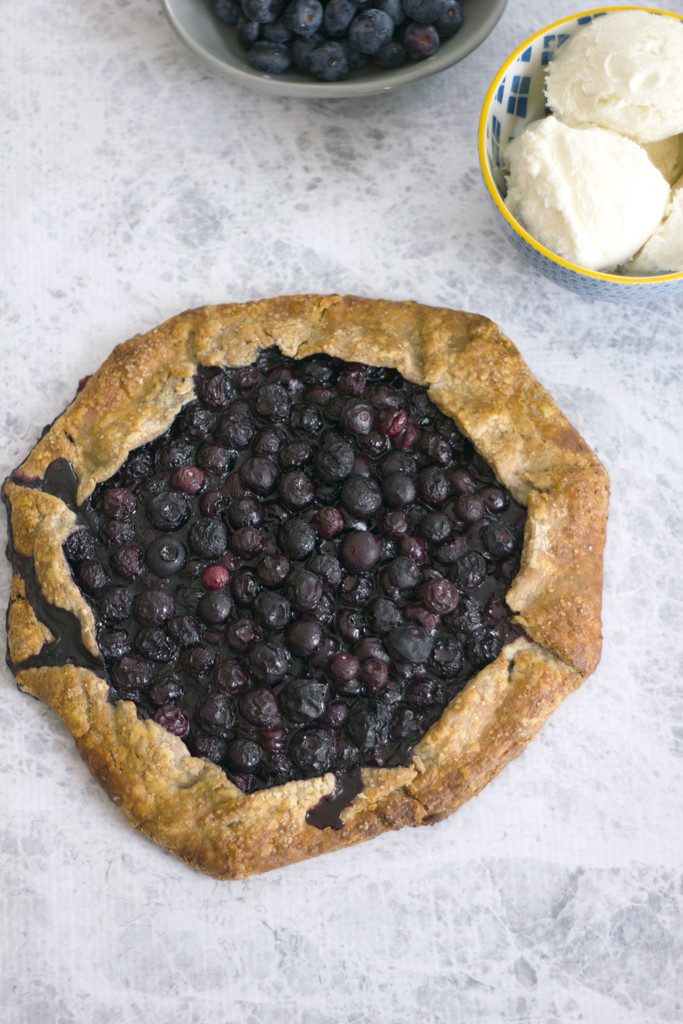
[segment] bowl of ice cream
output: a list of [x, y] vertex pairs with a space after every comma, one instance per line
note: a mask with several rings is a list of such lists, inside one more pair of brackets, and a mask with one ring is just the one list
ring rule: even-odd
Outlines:
[[496, 73], [483, 106], [479, 129], [479, 156], [484, 180], [510, 242], [541, 272], [563, 286], [584, 295], [620, 301], [641, 301], [683, 290], [683, 16], [639, 7], [595, 9], [554, 22], [523, 42]]

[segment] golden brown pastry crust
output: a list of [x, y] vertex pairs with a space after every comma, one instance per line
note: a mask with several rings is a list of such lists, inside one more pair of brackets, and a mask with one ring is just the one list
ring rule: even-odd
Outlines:
[[466, 433], [528, 513], [521, 569], [506, 598], [528, 637], [507, 646], [496, 660], [473, 677], [416, 747], [409, 767], [362, 770], [363, 790], [342, 813], [341, 831], [307, 825], [306, 812], [335, 787], [333, 773], [245, 795], [213, 764], [191, 756], [184, 743], [153, 722], [139, 720], [132, 701], [108, 702], [108, 683], [89, 670], [68, 665], [50, 668], [21, 667], [53, 638], [27, 599], [25, 581], [15, 574], [8, 618], [8, 650], [20, 687], [51, 705], [74, 735], [79, 751], [109, 794], [140, 830], [190, 863], [219, 878], [242, 878], [370, 838], [390, 829], [439, 821], [476, 793], [534, 737], [556, 706], [594, 670], [600, 656], [602, 569], [609, 487], [606, 470], [528, 370], [514, 344], [481, 316], [418, 305], [335, 296], [298, 296], [191, 310], [117, 347], [5, 485], [15, 549], [34, 561], [38, 583], [49, 602], [74, 613], [79, 620], [86, 648], [96, 651], [93, 614], [73, 581], [61, 547], [75, 520], [62, 501], [29, 485], [41, 480], [53, 459], [66, 458], [76, 470], [79, 503], [117, 470], [132, 449], [162, 433], [193, 394], [193, 376], [198, 365], [248, 365], [262, 348], [275, 344], [289, 357], [325, 352], [343, 359], [397, 367], [406, 378], [429, 387], [430, 398]]

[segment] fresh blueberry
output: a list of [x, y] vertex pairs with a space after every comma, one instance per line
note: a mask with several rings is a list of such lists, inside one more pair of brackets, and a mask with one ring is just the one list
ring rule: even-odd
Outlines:
[[385, 69], [391, 69], [400, 67], [408, 61], [408, 56], [402, 43], [398, 40], [390, 40], [373, 55], [373, 61], [376, 66]]
[[407, 28], [403, 38], [403, 42], [408, 56], [416, 60], [421, 60], [430, 56], [438, 49], [440, 42], [439, 35], [434, 27], [413, 22]]
[[325, 9], [323, 24], [324, 30], [328, 37], [340, 37], [344, 36], [351, 22], [357, 13], [358, 5], [352, 0], [329, 0]]
[[439, 19], [445, 11], [447, 0], [402, 0], [402, 5], [406, 16], [414, 21], [427, 26], [431, 25]]
[[446, 0], [445, 8], [441, 14], [434, 23], [434, 25], [442, 42], [451, 38], [458, 32], [462, 25], [463, 21], [463, 12], [460, 0]]
[[[230, 447], [241, 448], [245, 447], [249, 440], [253, 429], [250, 424], [245, 427], [241, 427], [236, 417], [225, 417], [221, 420], [220, 429], [220, 435]], [[243, 48], [248, 49], [259, 39], [261, 28], [260, 23], [249, 19], [242, 14], [238, 18], [236, 26], [236, 37]]]
[[362, 54], [375, 54], [387, 43], [391, 40], [394, 30], [394, 23], [391, 17], [385, 11], [374, 8], [365, 8], [353, 21], [349, 30], [349, 41], [351, 46]]
[[321, 3], [316, 0], [291, 0], [285, 10], [283, 18], [287, 26], [295, 35], [303, 37], [312, 36], [322, 24], [324, 11]]
[[242, 12], [247, 19], [261, 23], [266, 23], [273, 22], [279, 15], [283, 5], [284, 0], [241, 0]]
[[311, 73], [310, 62], [311, 56], [315, 49], [323, 42], [323, 37], [316, 33], [308, 38], [294, 37], [290, 50], [292, 62], [295, 68], [302, 73]]
[[215, 15], [226, 24], [232, 26], [236, 25], [241, 11], [240, 3], [236, 0], [214, 0], [213, 7]]
[[341, 42], [333, 40], [325, 43], [316, 49], [311, 56], [310, 67], [312, 75], [322, 81], [332, 82], [344, 80], [354, 68], [353, 59], [354, 52]]
[[[288, 42], [291, 38], [292, 34], [282, 20], [279, 19], [270, 23], [264, 24], [262, 30], [263, 38], [273, 43], [283, 44]], [[257, 452], [257, 454], [266, 454], [266, 452]], [[289, 56], [291, 60], [291, 52]]]

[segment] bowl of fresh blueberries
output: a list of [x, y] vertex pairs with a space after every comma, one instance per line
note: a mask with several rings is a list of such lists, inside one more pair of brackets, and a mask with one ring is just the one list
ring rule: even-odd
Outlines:
[[438, 72], [463, 59], [487, 37], [503, 13], [507, 0], [162, 0], [168, 19], [181, 40], [212, 68], [236, 82], [269, 94], [318, 98], [349, 98], [387, 91]]

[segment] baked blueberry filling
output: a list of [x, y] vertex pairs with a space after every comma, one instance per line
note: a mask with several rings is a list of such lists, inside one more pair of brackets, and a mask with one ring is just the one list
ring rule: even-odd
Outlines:
[[526, 515], [457, 428], [430, 400], [425, 389], [405, 380], [396, 370], [348, 363], [321, 355], [292, 361], [274, 349], [263, 352], [251, 367], [199, 370], [196, 379], [197, 399], [183, 408], [166, 434], [130, 454], [116, 476], [99, 486], [80, 511], [82, 525], [63, 545], [75, 579], [95, 610], [98, 638], [113, 699], [134, 700], [141, 718], [151, 718], [186, 742], [192, 753], [218, 763], [237, 786], [247, 792], [332, 771], [346, 776], [361, 766], [406, 765], [413, 748], [475, 671], [496, 658], [503, 644], [516, 635], [503, 597], [518, 567]]

